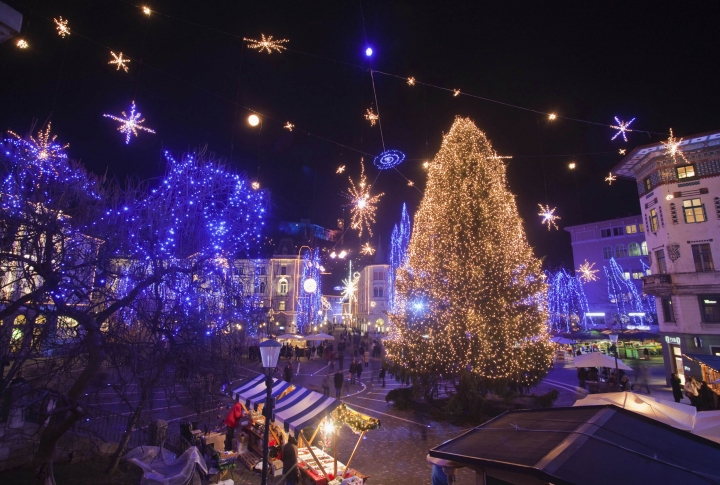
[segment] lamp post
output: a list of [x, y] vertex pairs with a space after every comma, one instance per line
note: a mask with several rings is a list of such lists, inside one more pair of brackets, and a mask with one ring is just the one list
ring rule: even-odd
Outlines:
[[620, 381], [619, 375], [618, 364], [618, 354], [617, 347], [618, 337], [619, 337], [617, 333], [611, 333], [609, 337], [613, 345], [611, 347], [614, 353], [615, 359], [615, 368], [616, 372], [615, 376], [616, 382], [616, 387]]
[[266, 340], [259, 345], [262, 366], [265, 378], [267, 393], [263, 413], [266, 419], [265, 424], [263, 446], [263, 462], [261, 480], [261, 485], [266, 485], [267, 481], [269, 452], [269, 430], [273, 414], [273, 404], [271, 396], [273, 381], [273, 374], [276, 367], [279, 356], [280, 350], [282, 346], [275, 340]]

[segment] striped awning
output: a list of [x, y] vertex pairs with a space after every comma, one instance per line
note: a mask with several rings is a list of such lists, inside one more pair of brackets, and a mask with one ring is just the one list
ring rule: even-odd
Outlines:
[[[258, 405], [265, 402], [267, 390], [264, 375], [259, 375], [246, 381], [232, 392], [233, 398], [243, 402], [247, 408], [257, 409]], [[274, 377], [271, 397], [276, 398], [286, 391], [290, 384]]]
[[297, 387], [296, 389], [285, 396], [277, 402], [274, 412], [275, 416], [275, 420], [283, 424], [285, 431], [289, 432], [291, 429], [296, 435], [303, 429], [308, 426], [317, 426], [322, 419], [334, 411], [341, 403], [341, 401], [310, 390], [302, 387]]
[[263, 389], [265, 388], [264, 381], [265, 377], [261, 374], [256, 376], [245, 381], [237, 388], [233, 389], [232, 394], [233, 399], [238, 399], [238, 396], [243, 397], [243, 395], [260, 385], [261, 385]]

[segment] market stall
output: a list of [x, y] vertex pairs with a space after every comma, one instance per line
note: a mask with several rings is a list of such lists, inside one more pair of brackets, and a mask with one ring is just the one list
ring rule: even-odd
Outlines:
[[[278, 390], [273, 387], [272, 395], [278, 399], [274, 409], [274, 422], [270, 424], [270, 458], [275, 474], [279, 474], [277, 467], [280, 463], [276, 458], [283, 443], [287, 442], [289, 434], [293, 434], [298, 440], [299, 467], [307, 482], [317, 485], [329, 485], [337, 477], [356, 477], [356, 481], [363, 482], [369, 477], [350, 467], [365, 433], [370, 430], [376, 429], [381, 425], [378, 420], [353, 410], [338, 400], [299, 386], [293, 388], [282, 381], [277, 381]], [[249, 437], [248, 451], [240, 455], [239, 460], [250, 468], [259, 467], [258, 462], [262, 453], [262, 444], [265, 419], [261, 412], [266, 392], [264, 376], [260, 375], [242, 384], [232, 393], [245, 402], [250, 420], [243, 430]], [[339, 429], [345, 424], [359, 436], [352, 452], [345, 463], [338, 460], [336, 445]], [[306, 431], [314, 429], [311, 435]], [[319, 442], [314, 445], [317, 437]]]

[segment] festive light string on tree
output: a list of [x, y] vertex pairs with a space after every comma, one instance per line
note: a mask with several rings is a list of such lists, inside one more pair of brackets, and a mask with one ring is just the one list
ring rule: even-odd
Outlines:
[[406, 262], [396, 273], [396, 290], [400, 304], [390, 313], [391, 336], [387, 346], [389, 360], [404, 367], [413, 376], [421, 376], [428, 382], [463, 371], [468, 371], [489, 383], [501, 381], [525, 385], [533, 384], [544, 375], [551, 362], [553, 350], [546, 327], [547, 313], [543, 306], [533, 303], [545, 297], [546, 287], [541, 278], [541, 263], [533, 254], [524, 234], [523, 223], [518, 214], [514, 195], [507, 188], [506, 169], [503, 162], [494, 158], [496, 154], [485, 136], [469, 119], [457, 118], [430, 167], [426, 191], [415, 219]]
[[585, 331], [592, 322], [588, 316], [589, 307], [581, 279], [571, 275], [566, 270], [562, 269], [554, 273], [546, 272], [546, 282], [548, 286], [547, 299], [547, 307], [549, 315], [548, 322], [551, 331], [560, 332], [569, 332], [577, 327]]
[[[69, 146], [69, 144], [62, 145], [55, 142], [57, 135], [50, 137], [51, 126], [51, 122], [49, 122], [44, 133], [42, 130], [38, 132], [37, 139], [30, 136], [25, 140], [23, 144], [25, 148], [31, 151], [31, 155], [42, 161], [46, 160], [52, 162], [59, 158], [67, 158], [65, 151]], [[18, 140], [23, 141], [22, 137], [11, 131], [7, 132]]]
[[129, 144], [132, 135], [138, 136], [138, 130], [146, 131], [146, 132], [154, 134], [154, 130], [144, 126], [141, 126], [145, 119], [141, 117], [141, 113], [137, 112], [134, 100], [131, 105], [130, 115], [128, 116], [123, 110], [122, 117], [108, 114], [103, 114], [103, 117], [112, 119], [121, 123], [117, 130], [126, 135], [125, 143]]
[[302, 255], [301, 264], [302, 270], [299, 291], [298, 303], [297, 326], [301, 334], [307, 333], [318, 323], [320, 318], [319, 313], [322, 309], [321, 263], [321, 259], [319, 249], [310, 250], [306, 249]]
[[379, 194], [371, 197], [367, 186], [366, 177], [364, 171], [364, 164], [361, 160], [361, 174], [357, 187], [351, 177], [349, 178], [350, 184], [347, 197], [351, 200], [350, 206], [351, 216], [351, 228], [357, 230], [361, 237], [365, 227], [370, 236], [373, 236], [371, 224], [376, 223], [375, 216], [377, 208], [377, 203], [384, 193]]
[[389, 273], [390, 281], [388, 294], [389, 306], [390, 310], [393, 310], [397, 304], [396, 281], [396, 275], [399, 268], [406, 263], [407, 250], [411, 236], [412, 228], [411, 223], [406, 204], [404, 202], [401, 213], [401, 219], [399, 225], [395, 223], [391, 236], [390, 253], [389, 257], [390, 261], [390, 269]]
[[553, 227], [558, 230], [558, 227], [555, 222], [556, 220], [560, 219], [560, 216], [554, 215], [556, 208], [550, 209], [549, 205], [543, 206], [540, 204], [537, 205], [540, 207], [540, 212], [537, 214], [543, 217], [542, 224], [547, 224], [548, 230], [550, 231], [552, 226]]
[[[608, 297], [611, 303], [615, 304], [617, 312], [615, 317], [621, 325], [630, 322], [637, 324], [648, 323], [653, 321], [651, 315], [655, 313], [655, 309], [654, 298], [646, 295], [641, 295], [637, 288], [630, 278], [630, 274], [625, 272], [615, 259], [611, 258], [608, 265], [603, 267], [606, 276], [608, 288]], [[637, 315], [630, 316], [630, 312]]]
[[243, 38], [243, 40], [249, 43], [248, 47], [252, 49], [258, 49], [259, 52], [266, 50], [268, 54], [272, 54], [273, 50], [279, 53], [287, 48], [281, 44], [290, 42], [286, 39], [273, 40], [273, 36], [269, 36], [266, 38], [264, 34], [261, 34], [262, 40], [260, 41], [252, 39], [247, 38]]

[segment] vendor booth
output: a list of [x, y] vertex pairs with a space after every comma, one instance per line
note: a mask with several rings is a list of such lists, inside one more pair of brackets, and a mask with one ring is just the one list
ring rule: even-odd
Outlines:
[[[356, 483], [363, 483], [369, 476], [351, 468], [352, 461], [366, 432], [380, 427], [378, 420], [351, 409], [339, 400], [299, 386], [294, 386], [277, 379], [273, 385], [272, 395], [276, 400], [274, 411], [274, 422], [270, 424], [270, 459], [274, 476], [282, 474], [282, 462], [277, 458], [290, 433], [298, 439], [298, 462], [304, 483], [327, 485], [338, 483], [344, 478], [355, 477]], [[262, 411], [266, 395], [265, 376], [259, 375], [243, 383], [233, 391], [233, 396], [243, 403], [247, 411], [248, 421], [242, 430], [248, 439], [247, 448], [239, 443], [239, 460], [249, 468], [260, 467], [265, 421]], [[338, 460], [336, 444], [339, 428], [346, 424], [354, 433], [359, 435], [356, 445], [345, 463]]]

